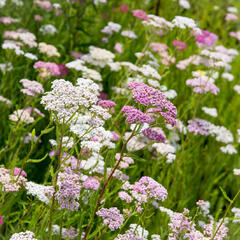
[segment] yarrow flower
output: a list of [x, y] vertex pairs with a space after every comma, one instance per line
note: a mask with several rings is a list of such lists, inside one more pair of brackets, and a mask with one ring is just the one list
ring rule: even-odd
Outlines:
[[36, 94], [40, 94], [44, 93], [44, 88], [43, 90], [42, 84], [36, 81], [31, 81], [27, 79], [21, 79], [20, 82], [20, 84], [21, 82], [24, 88], [20, 90], [22, 91], [21, 92], [27, 95], [31, 96], [35, 96]]
[[9, 240], [38, 240], [34, 237], [34, 233], [30, 231], [25, 231], [27, 232], [22, 232], [13, 234]]
[[19, 109], [19, 110], [12, 112], [14, 113], [9, 115], [9, 119], [14, 122], [18, 122], [19, 121], [26, 124], [29, 124], [34, 122], [34, 118], [32, 117], [31, 116], [27, 110], [23, 109]]
[[195, 39], [199, 44], [200, 42], [200, 46], [208, 47], [212, 47], [218, 39], [218, 36], [215, 34], [205, 30], [201, 30], [201, 34], [197, 34], [195, 38]]
[[149, 138], [149, 140], [154, 141], [158, 141], [165, 142], [165, 138], [164, 135], [149, 127], [149, 128], [144, 129], [141, 133], [145, 136]]
[[114, 102], [110, 100], [100, 100], [98, 103], [98, 105], [104, 108], [108, 108], [115, 107], [116, 106], [115, 102]]
[[150, 198], [154, 198], [152, 199], [164, 201], [167, 197], [168, 194], [166, 189], [160, 184], [150, 177], [144, 176], [139, 181], [134, 183], [133, 188], [136, 192], [147, 195]]
[[142, 20], [148, 21], [149, 19], [147, 14], [142, 10], [138, 10], [140, 9], [136, 10], [132, 10], [132, 14], [136, 17]]
[[43, 53], [48, 54], [46, 55], [50, 57], [57, 56], [55, 57], [60, 57], [60, 53], [57, 50], [55, 46], [49, 44], [43, 43], [45, 42], [41, 42], [38, 44], [38, 48], [41, 53]]
[[[223, 222], [223, 224], [222, 224], [221, 223], [221, 221], [216, 223], [213, 221], [212, 221], [208, 224], [204, 225], [204, 232], [205, 236], [211, 238], [213, 237], [216, 230], [218, 229], [218, 231], [215, 236], [214, 239], [215, 240], [222, 240], [226, 238], [227, 236], [228, 229]], [[220, 225], [220, 223], [221, 225], [221, 227]], [[220, 227], [219, 229], [219, 225]]]
[[[27, 180], [23, 175], [18, 175], [11, 174], [11, 170], [3, 168], [0, 168], [0, 183], [3, 187], [3, 190], [7, 192], [14, 192], [19, 191], [22, 186], [25, 186], [25, 184]], [[15, 180], [19, 179], [18, 180], [18, 181]], [[20, 174], [20, 172], [18, 173]]]
[[150, 123], [154, 121], [155, 119], [148, 114], [142, 112], [136, 108], [132, 106], [124, 106], [121, 111], [122, 112], [124, 113], [127, 118], [126, 117], [126, 122], [130, 123], [134, 123], [138, 122], [143, 124], [144, 123]]
[[179, 51], [181, 51], [185, 49], [186, 48], [186, 44], [187, 43], [176, 40], [174, 40], [173, 43], [174, 47], [175, 45]]
[[110, 230], [113, 231], [120, 228], [124, 221], [124, 217], [123, 216], [118, 209], [119, 208], [113, 207], [112, 207], [108, 209], [106, 208], [101, 208], [96, 214], [101, 217], [103, 218], [103, 225], [107, 225]]
[[91, 189], [95, 191], [99, 188], [100, 184], [98, 180], [96, 178], [92, 177], [88, 177], [83, 183], [83, 187], [86, 189]]
[[128, 85], [128, 86], [132, 91], [135, 102], [140, 103], [145, 106], [153, 106], [158, 108], [152, 108], [151, 111], [156, 113], [159, 112], [164, 119], [174, 125], [176, 124], [176, 122], [175, 118], [177, 113], [177, 109], [176, 108], [171, 102], [167, 100], [164, 94], [160, 91], [140, 82], [133, 82], [129, 84]]

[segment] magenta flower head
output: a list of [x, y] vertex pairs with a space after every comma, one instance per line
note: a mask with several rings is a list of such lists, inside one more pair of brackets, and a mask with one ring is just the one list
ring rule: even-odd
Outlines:
[[168, 194], [166, 189], [160, 184], [150, 177], [146, 176], [142, 176], [140, 180], [133, 185], [133, 190], [139, 193], [147, 195], [148, 197], [153, 199], [158, 200], [164, 201], [167, 197]]
[[124, 4], [120, 4], [120, 8], [119, 6], [121, 13], [125, 13], [129, 11], [129, 9], [128, 5]]
[[165, 137], [162, 133], [158, 132], [155, 130], [149, 127], [149, 128], [144, 129], [141, 133], [145, 136], [149, 138], [152, 141], [158, 141], [165, 142]]
[[91, 189], [95, 191], [99, 188], [100, 184], [98, 180], [96, 178], [92, 177], [88, 177], [83, 183], [83, 187], [86, 189]]
[[201, 46], [207, 47], [211, 47], [215, 44], [218, 39], [218, 36], [215, 34], [205, 30], [202, 30], [201, 34], [196, 35], [195, 40], [199, 43], [200, 43]]
[[114, 102], [110, 100], [100, 100], [98, 103], [98, 105], [104, 108], [108, 108], [115, 107], [116, 106], [115, 102]]
[[133, 97], [136, 103], [139, 103], [147, 107], [150, 106], [157, 107], [155, 108], [151, 108], [151, 112], [157, 114], [155, 113], [160, 113], [160, 114], [165, 120], [173, 125], [177, 124], [176, 123], [177, 108], [169, 101], [167, 100], [165, 96], [161, 91], [151, 87], [143, 83], [139, 82], [131, 82], [128, 86], [132, 91]]
[[0, 225], [2, 225], [3, 224], [2, 217], [1, 215], [0, 217]]
[[14, 168], [14, 176], [17, 176], [21, 173], [22, 176], [27, 177], [27, 173], [23, 170], [20, 169], [22, 168]]
[[187, 43], [176, 40], [174, 40], [173, 43], [174, 46], [177, 47], [178, 50], [181, 51], [185, 49], [186, 48], [186, 44]]
[[148, 21], [149, 19], [148, 15], [143, 11], [141, 10], [132, 10], [132, 14], [136, 17], [142, 20]]
[[138, 122], [144, 124], [144, 123], [148, 123], [148, 124], [154, 121], [155, 119], [148, 114], [143, 112], [132, 106], [124, 106], [121, 111], [122, 112], [123, 112], [126, 117], [126, 122], [130, 123], [130, 124]]

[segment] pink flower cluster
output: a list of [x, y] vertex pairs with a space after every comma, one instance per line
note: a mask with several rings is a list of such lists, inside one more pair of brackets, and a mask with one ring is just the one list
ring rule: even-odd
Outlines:
[[150, 123], [154, 121], [155, 119], [148, 114], [143, 112], [132, 106], [124, 106], [121, 111], [122, 112], [127, 116], [126, 121], [127, 122], [131, 124], [134, 123], [138, 122], [143, 124], [144, 123]]
[[194, 92], [202, 94], [203, 93], [210, 92], [215, 95], [217, 95], [220, 90], [219, 89], [212, 81], [209, 81], [209, 78], [206, 76], [200, 76], [202, 77], [197, 77], [192, 79], [188, 79], [186, 82], [186, 84], [194, 87], [193, 90]]
[[143, 11], [138, 9], [139, 10], [132, 10], [132, 14], [136, 17], [142, 20], [148, 21], [149, 19], [148, 15]]
[[133, 97], [135, 101], [136, 102], [141, 104], [145, 106], [152, 106], [157, 107], [158, 110], [162, 116], [167, 121], [174, 125], [176, 124], [176, 120], [175, 119], [177, 114], [177, 110], [175, 106], [169, 101], [167, 100], [165, 96], [161, 91], [151, 87], [143, 83], [139, 82], [133, 82], [127, 85], [132, 91]]
[[[3, 185], [4, 189], [4, 191], [8, 192], [12, 192], [19, 191], [22, 186], [24, 186], [27, 180], [23, 175], [20, 175], [20, 177], [17, 176], [19, 175], [11, 174], [11, 170], [3, 168], [0, 168], [0, 184]], [[18, 178], [18, 181], [15, 180]], [[16, 174], [16, 169], [15, 172]]]
[[36, 81], [31, 81], [27, 79], [21, 79], [20, 82], [20, 84], [21, 82], [24, 88], [22, 89], [21, 90], [22, 93], [27, 95], [30, 96], [35, 96], [36, 94], [40, 94], [44, 93], [44, 88], [43, 90], [42, 84]]
[[[120, 163], [120, 168], [128, 168], [130, 164], [133, 164], [134, 162], [134, 160], [130, 157], [122, 157], [122, 159]], [[117, 153], [115, 156], [115, 157], [118, 161], [120, 158], [120, 153]]]
[[79, 207], [79, 203], [77, 201], [79, 198], [81, 188], [79, 175], [73, 172], [70, 167], [66, 167], [65, 169], [64, 167], [64, 172], [60, 172], [59, 174], [58, 181], [57, 185], [59, 186], [59, 190], [54, 194], [56, 198], [60, 204], [59, 209], [68, 209], [72, 211], [77, 211]]
[[[171, 220], [169, 224], [168, 224], [171, 230], [171, 232], [168, 239], [171, 240], [175, 240], [180, 239], [183, 234], [184, 234], [184, 239], [187, 239], [187, 237], [189, 237], [191, 232], [195, 232], [195, 224], [192, 223], [187, 216], [186, 217], [183, 213], [179, 213], [175, 212], [171, 215], [170, 220]], [[188, 239], [193, 239], [194, 238], [190, 238]], [[201, 239], [200, 237], [199, 239]]]
[[86, 189], [91, 189], [95, 191], [99, 188], [100, 184], [98, 180], [96, 178], [92, 177], [88, 177], [83, 183], [83, 187]]
[[[69, 72], [65, 64], [61, 64], [59, 65], [54, 62], [45, 62], [39, 61], [35, 63], [33, 67], [36, 69], [44, 70], [51, 74], [53, 76], [61, 76], [67, 74]], [[42, 73], [42, 75], [40, 72], [40, 77], [42, 77], [46, 76], [46, 75]]]
[[203, 30], [202, 29], [201, 34], [196, 35], [195, 40], [199, 43], [201, 44], [199, 45], [206, 47], [210, 47], [214, 46], [215, 42], [218, 40], [218, 36], [215, 34], [205, 30]]
[[187, 128], [189, 132], [193, 132], [195, 136], [196, 135], [198, 134], [208, 136], [209, 134], [208, 127], [209, 129], [210, 123], [208, 121], [201, 119], [195, 118], [197, 119], [192, 120], [188, 120], [188, 124]]
[[100, 100], [98, 103], [98, 105], [104, 108], [108, 108], [115, 107], [116, 106], [115, 102], [114, 102], [110, 100]]
[[52, 2], [46, 1], [35, 0], [34, 3], [45, 10], [49, 12], [50, 11], [51, 11], [53, 7], [51, 3]]
[[150, 198], [154, 198], [152, 199], [164, 201], [167, 197], [168, 194], [166, 189], [160, 184], [150, 177], [146, 176], [143, 176], [140, 180], [133, 185], [133, 190], [139, 193], [147, 195]]
[[148, 137], [149, 140], [154, 141], [158, 141], [165, 142], [165, 138], [163, 134], [149, 127], [149, 128], [144, 129], [141, 133], [145, 136]]
[[101, 217], [103, 218], [103, 225], [108, 225], [109, 229], [112, 231], [113, 231], [120, 228], [124, 221], [124, 217], [123, 216], [118, 209], [119, 208], [113, 207], [108, 209], [106, 208], [101, 208], [96, 214]]
[[[208, 224], [204, 225], [204, 233], [206, 236], [207, 237], [212, 238], [215, 232], [218, 228], [221, 223], [221, 222], [214, 223], [216, 222], [212, 221], [211, 220], [210, 224]], [[226, 238], [227, 236], [228, 228], [224, 225], [226, 224], [222, 224], [217, 233], [215, 237], [214, 236], [214, 240], [222, 240]]]
[[181, 51], [185, 49], [187, 45], [186, 44], [185, 42], [177, 41], [179, 40], [174, 40], [173, 43], [174, 46], [177, 47], [178, 50]]

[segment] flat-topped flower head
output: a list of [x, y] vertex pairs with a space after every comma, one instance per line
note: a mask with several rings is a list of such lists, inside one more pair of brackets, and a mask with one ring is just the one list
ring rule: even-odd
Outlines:
[[144, 194], [145, 194], [150, 198], [154, 198], [152, 199], [164, 201], [167, 197], [168, 194], [166, 189], [160, 184], [150, 177], [146, 176], [144, 176], [137, 182], [135, 182], [135, 184], [133, 186], [134, 191]]
[[145, 106], [149, 106], [158, 107], [152, 110], [156, 113], [159, 112], [162, 116], [166, 120], [172, 124], [175, 125], [176, 123], [175, 119], [177, 114], [177, 110], [175, 106], [169, 101], [167, 100], [165, 96], [161, 91], [151, 87], [143, 83], [139, 82], [132, 82], [128, 84], [128, 86], [132, 91], [133, 97], [135, 101], [136, 102], [141, 104]]
[[138, 9], [139, 10], [132, 10], [132, 14], [136, 17], [142, 20], [148, 21], [149, 19], [148, 15], [142, 10]]
[[132, 106], [124, 106], [121, 111], [122, 112], [123, 112], [125, 116], [127, 116], [126, 122], [130, 123], [134, 123], [138, 122], [143, 124], [144, 123], [150, 123], [154, 121], [155, 119], [148, 114], [143, 112]]
[[107, 225], [110, 230], [113, 231], [120, 228], [124, 221], [124, 217], [123, 216], [118, 209], [119, 208], [113, 207], [108, 209], [106, 208], [101, 208], [96, 214], [101, 217], [103, 218], [103, 225]]

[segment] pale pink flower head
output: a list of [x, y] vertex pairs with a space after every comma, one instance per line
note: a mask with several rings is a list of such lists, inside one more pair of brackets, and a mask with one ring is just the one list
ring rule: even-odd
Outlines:
[[1, 215], [0, 217], [0, 225], [2, 225], [3, 224], [2, 217]]
[[124, 53], [123, 52], [123, 47], [121, 43], [116, 43], [114, 47], [114, 50], [120, 54]]
[[27, 173], [23, 170], [20, 169], [22, 168], [14, 168], [14, 176], [17, 176], [21, 173], [22, 176], [27, 177]]
[[46, 1], [35, 0], [34, 3], [40, 7], [47, 11], [51, 11], [53, 7], [51, 3], [52, 2]]
[[124, 4], [120, 4], [120, 9], [121, 13], [125, 13], [129, 11], [129, 9], [128, 5]]
[[226, 17], [225, 15], [225, 20], [228, 21], [237, 21], [238, 20], [238, 16], [234, 14], [230, 13], [227, 13]]
[[116, 132], [112, 131], [111, 132], [113, 136], [111, 140], [114, 141], [116, 141], [120, 139], [120, 137]]
[[70, 51], [70, 55], [75, 58], [78, 59], [82, 57], [84, 55], [80, 52]]
[[173, 43], [174, 46], [177, 47], [178, 50], [181, 51], [185, 49], [186, 48], [186, 44], [187, 43], [176, 40], [174, 40]]
[[11, 24], [12, 22], [16, 22], [17, 20], [13, 18], [9, 17], [2, 17], [0, 18], [0, 22], [2, 22], [4, 24]]
[[132, 10], [132, 14], [136, 17], [142, 20], [148, 21], [149, 19], [148, 15], [143, 11], [139, 9], [135, 10]]
[[41, 22], [43, 19], [43, 17], [39, 15], [34, 15], [35, 22], [36, 21], [37, 21]]
[[206, 47], [210, 47], [214, 46], [214, 45], [218, 39], [218, 36], [215, 34], [205, 30], [201, 30], [201, 34], [196, 35], [195, 40], [199, 43], [201, 44], [199, 45]]
[[152, 42], [151, 44], [150, 42], [150, 48], [151, 48], [153, 52], [162, 52], [167, 50], [168, 48], [169, 47], [165, 44], [160, 43], [156, 42]]

